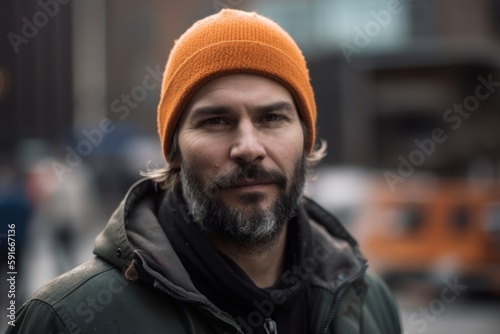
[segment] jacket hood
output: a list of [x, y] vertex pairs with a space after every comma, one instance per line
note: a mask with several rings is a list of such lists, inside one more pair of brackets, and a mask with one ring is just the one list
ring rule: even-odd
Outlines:
[[[132, 280], [140, 279], [152, 282], [160, 282], [176, 295], [185, 298], [194, 299], [206, 303], [210, 303], [195, 287], [163, 230], [156, 216], [157, 208], [164, 191], [157, 188], [151, 179], [144, 179], [133, 185], [111, 217], [107, 225], [96, 239], [94, 253], [123, 271], [127, 279]], [[359, 251], [357, 243], [335, 218], [310, 199], [304, 198], [303, 204], [311, 224], [313, 236], [313, 256], [304, 263], [304, 272], [312, 273], [312, 283], [316, 285], [333, 291], [345, 282], [361, 276], [366, 268], [366, 260]]]

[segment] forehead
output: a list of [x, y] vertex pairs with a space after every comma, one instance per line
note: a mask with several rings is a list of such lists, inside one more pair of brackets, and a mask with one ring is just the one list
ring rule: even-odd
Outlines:
[[216, 104], [221, 104], [229, 106], [242, 103], [250, 105], [255, 105], [268, 103], [287, 102], [294, 106], [294, 100], [289, 90], [280, 83], [272, 79], [263, 76], [252, 74], [231, 74], [214, 79], [201, 87], [190, 100], [184, 111], [184, 118], [194, 109], [201, 107], [210, 106]]

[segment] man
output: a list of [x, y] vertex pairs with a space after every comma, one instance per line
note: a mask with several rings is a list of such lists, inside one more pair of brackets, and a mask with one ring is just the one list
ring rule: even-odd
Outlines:
[[9, 327], [9, 333], [297, 333], [401, 333], [398, 312], [389, 291], [379, 279], [366, 271], [366, 263], [355, 242], [338, 222], [315, 203], [303, 196], [306, 175], [311, 165], [323, 156], [324, 146], [315, 151], [315, 103], [304, 58], [293, 40], [275, 23], [259, 15], [235, 10], [224, 10], [198, 22], [182, 35], [172, 50], [166, 67], [158, 112], [159, 133], [168, 166], [163, 170], [149, 172], [149, 178], [134, 185], [97, 239], [95, 249], [96, 258], [61, 276], [35, 294], [17, 313], [16, 327]]

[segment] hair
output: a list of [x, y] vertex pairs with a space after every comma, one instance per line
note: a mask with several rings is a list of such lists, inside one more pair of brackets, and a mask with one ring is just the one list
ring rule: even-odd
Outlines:
[[[176, 166], [172, 166], [167, 162], [166, 166], [159, 168], [150, 168], [145, 172], [141, 171], [140, 174], [145, 177], [152, 179], [154, 183], [162, 189], [167, 190], [173, 189], [177, 185], [180, 183], [180, 167]], [[316, 165], [320, 163], [322, 159], [326, 156], [327, 144], [325, 140], [320, 140], [319, 145], [316, 145], [315, 149], [305, 157], [306, 179], [311, 179], [313, 176], [313, 170]], [[172, 148], [169, 155], [169, 161], [179, 157], [180, 151], [178, 141], [178, 131], [175, 131], [172, 143]], [[304, 137], [307, 138], [306, 132], [304, 132]], [[303, 146], [307, 148], [307, 143]], [[302, 122], [301, 123], [304, 129], [304, 126]]]

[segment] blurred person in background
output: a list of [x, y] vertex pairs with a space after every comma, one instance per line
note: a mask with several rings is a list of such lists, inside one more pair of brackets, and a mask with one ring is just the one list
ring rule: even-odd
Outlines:
[[102, 227], [99, 223], [103, 220], [101, 207], [91, 170], [82, 165], [73, 171], [71, 176], [60, 182], [53, 172], [52, 159], [46, 157], [35, 162], [27, 172], [27, 185], [32, 198], [33, 206], [33, 214], [29, 228], [27, 232], [26, 259], [20, 263], [22, 271], [27, 276], [25, 286], [22, 290], [27, 292], [28, 296], [55, 277], [67, 271], [76, 265], [89, 259], [91, 252], [94, 238]]
[[[38, 139], [23, 140], [16, 151], [17, 161], [0, 168], [0, 211], [3, 227], [5, 232], [8, 224], [15, 224], [15, 249], [17, 280], [16, 302], [20, 304], [41, 286], [89, 258], [95, 236], [102, 227], [97, 223], [102, 221], [101, 210], [91, 171], [83, 165], [72, 173], [72, 177], [68, 178], [61, 182], [54, 175], [52, 166], [51, 149], [45, 141]], [[1, 247], [6, 251], [6, 239], [1, 238]]]
[[167, 167], [147, 172], [148, 177], [133, 186], [96, 240], [94, 251], [96, 257], [60, 277], [33, 295], [17, 314], [16, 325], [9, 327], [7, 333], [74, 333], [78, 332], [137, 333], [401, 333], [397, 307], [386, 285], [370, 271], [355, 241], [335, 218], [303, 194], [306, 178], [314, 164], [324, 156], [326, 147], [315, 143], [316, 106], [304, 57], [293, 40], [274, 22], [257, 14], [233, 10], [223, 10], [196, 23], [181, 36], [172, 49], [165, 70], [158, 113], [159, 134]]

